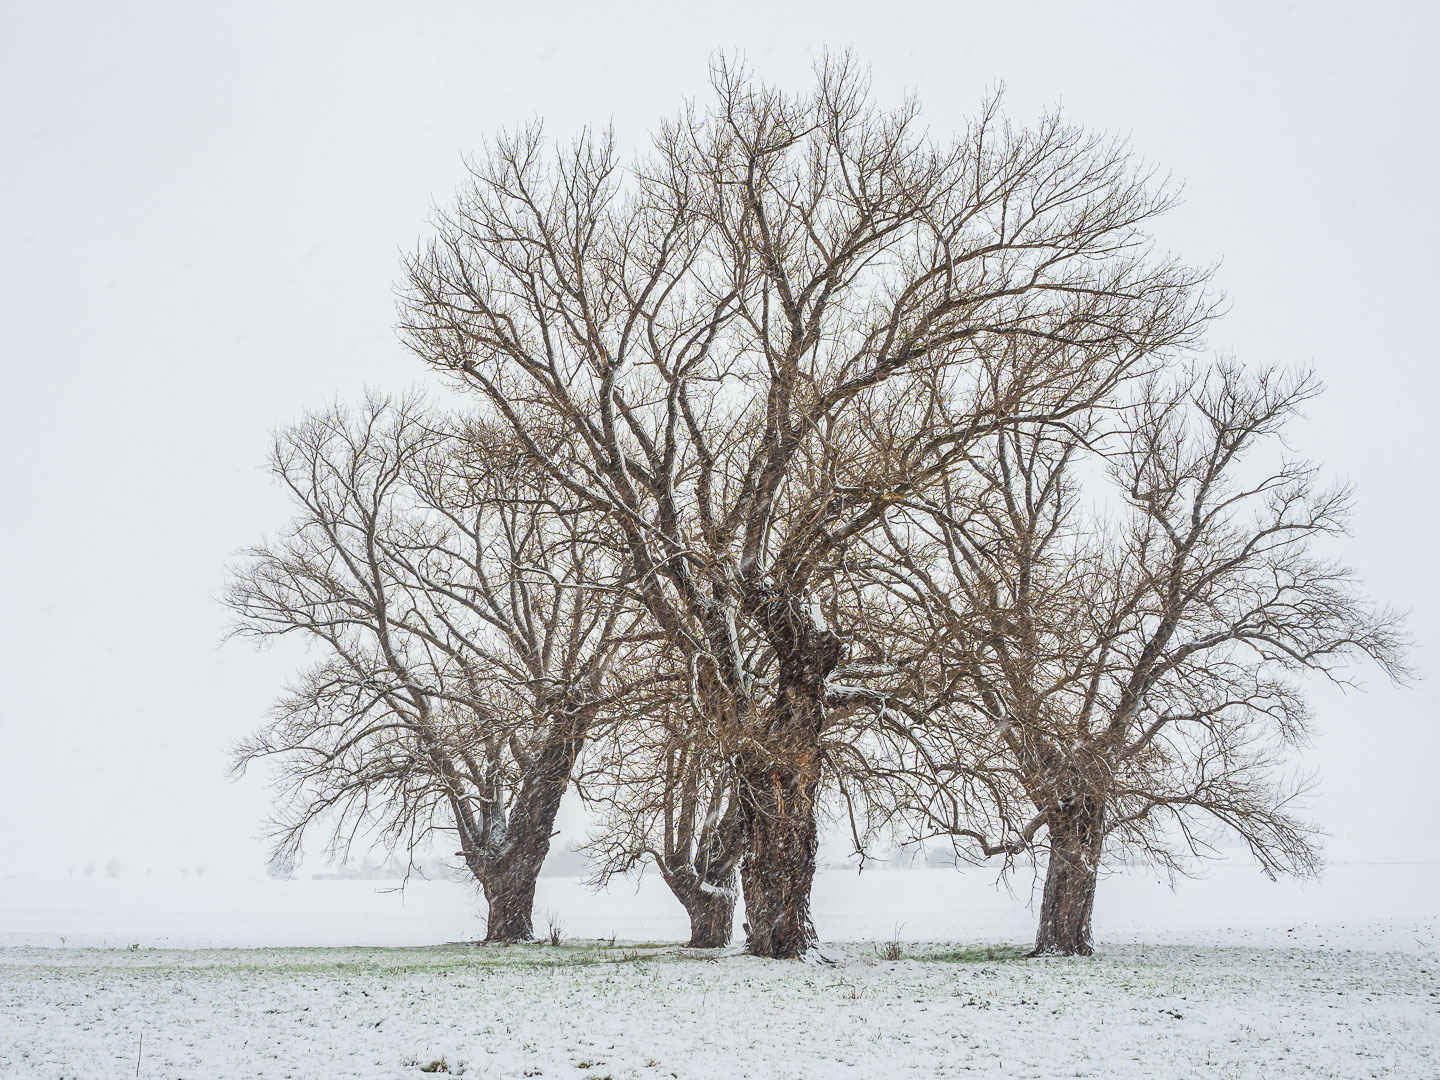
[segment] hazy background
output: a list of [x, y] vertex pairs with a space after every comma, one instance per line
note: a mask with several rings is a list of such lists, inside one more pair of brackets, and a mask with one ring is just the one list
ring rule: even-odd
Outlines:
[[541, 116], [554, 136], [612, 120], [623, 143], [638, 147], [654, 122], [703, 89], [714, 50], [741, 50], [761, 76], [800, 89], [822, 46], [851, 47], [870, 64], [881, 101], [915, 90], [937, 135], [960, 129], [986, 90], [1004, 81], [1009, 113], [1023, 120], [1056, 103], [1087, 126], [1130, 135], [1137, 152], [1185, 182], [1186, 202], [1163, 224], [1162, 241], [1193, 263], [1220, 262], [1217, 282], [1233, 303], [1213, 341], [1244, 358], [1315, 365], [1330, 388], [1294, 434], [1296, 445], [1359, 486], [1350, 556], [1377, 597], [1412, 608], [1419, 685], [1395, 690], [1366, 672], [1367, 695], [1316, 690], [1318, 740], [1300, 763], [1322, 778], [1314, 809], [1336, 860], [1437, 860], [1433, 659], [1437, 624], [1434, 314], [1437, 296], [1435, 10], [1431, 5], [1162, 5], [805, 3], [659, 4], [0, 4], [0, 437], [5, 483], [0, 532], [0, 876], [68, 875], [115, 861], [120, 874], [263, 873], [261, 778], [226, 781], [227, 747], [260, 720], [298, 654], [219, 645], [226, 618], [216, 602], [231, 556], [289, 515], [261, 467], [271, 430], [330, 400], [436, 380], [395, 343], [391, 291], [399, 260], [462, 177], [461, 156], [498, 127]]

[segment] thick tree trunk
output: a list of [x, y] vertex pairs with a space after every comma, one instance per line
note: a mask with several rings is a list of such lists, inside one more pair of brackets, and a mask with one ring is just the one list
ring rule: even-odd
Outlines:
[[[698, 843], [692, 851], [688, 829], [676, 837], [667, 857], [658, 864], [663, 877], [689, 914], [691, 930], [688, 946], [694, 948], [722, 948], [730, 943], [739, 888], [737, 868], [743, 855], [743, 825], [737, 801], [732, 797], [717, 821], [718, 803], [714, 804], [700, 824]], [[700, 808], [692, 801], [683, 799], [678, 814], [692, 822]]]
[[510, 809], [501, 840], [495, 847], [478, 852], [474, 858], [462, 851], [482, 885], [489, 905], [486, 942], [513, 943], [534, 940], [533, 907], [537, 879], [548, 852], [559, 807], [570, 780], [571, 770], [583, 744], [583, 738], [572, 736], [559, 739], [542, 749], [529, 764]]
[[1091, 923], [1103, 837], [1102, 808], [1098, 801], [1083, 796], [1069, 807], [1056, 809], [1049, 817], [1048, 825], [1050, 853], [1033, 956], [1068, 955], [1090, 956], [1092, 951]]
[[734, 914], [737, 897], [735, 876], [732, 870], [728, 882], [702, 882], [692, 866], [673, 866], [669, 868], [661, 865], [661, 872], [673, 893], [685, 908], [690, 919], [691, 933], [687, 946], [691, 948], [720, 948], [729, 944], [733, 933]]
[[818, 626], [792, 603], [775, 597], [761, 606], [759, 615], [778, 657], [776, 700], [768, 728], [757, 736], [754, 750], [743, 756], [736, 784], [745, 826], [746, 848], [742, 871], [746, 910], [747, 948], [752, 954], [774, 958], [802, 958], [819, 944], [810, 917], [810, 899], [818, 845], [816, 815], [821, 774], [820, 739], [825, 717], [825, 680], [842, 658], [844, 648], [836, 635]]
[[809, 908], [818, 845], [815, 806], [818, 783], [818, 761], [811, 760], [796, 768], [780, 764], [743, 771], [738, 780], [747, 822], [747, 845], [742, 871], [746, 913], [747, 950], [754, 955], [780, 959], [802, 958], [818, 944]]
[[707, 885], [696, 889], [684, 899], [691, 925], [691, 935], [687, 945], [692, 948], [721, 948], [728, 945], [733, 934], [734, 914], [736, 903], [736, 892], [733, 882], [729, 888]]
[[532, 941], [534, 937], [533, 920], [534, 895], [538, 870], [534, 873], [522, 872], [517, 874], [505, 875], [497, 872], [488, 875], [484, 886], [488, 907], [488, 916], [485, 941], [492, 943], [516, 943]]

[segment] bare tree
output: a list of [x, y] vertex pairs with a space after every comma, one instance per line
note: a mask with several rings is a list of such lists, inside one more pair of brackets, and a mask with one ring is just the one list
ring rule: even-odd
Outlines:
[[846, 664], [845, 627], [828, 625], [815, 584], [843, 572], [845, 554], [900, 499], [961, 468], [976, 441], [1019, 420], [1063, 419], [1194, 338], [1208, 314], [1195, 272], [1150, 254], [1144, 228], [1170, 201], [1118, 146], [1047, 116], [1032, 128], [1011, 127], [991, 102], [960, 140], [936, 145], [919, 132], [913, 102], [889, 113], [871, 106], [864, 76], [848, 58], [823, 63], [812, 93], [791, 97], [722, 62], [714, 72], [711, 107], [692, 106], [657, 131], [652, 153], [625, 169], [611, 136], [590, 133], [552, 154], [537, 127], [493, 141], [432, 239], [409, 261], [401, 305], [402, 334], [419, 357], [471, 386], [578, 505], [608, 520], [634, 590], [685, 665], [711, 737], [732, 767], [746, 844], [742, 872], [751, 951], [770, 957], [804, 956], [816, 943], [809, 913], [826, 736], [835, 706], [849, 712], [866, 693], [864, 669]]
[[[1316, 544], [1344, 532], [1349, 492], [1320, 486], [1315, 465], [1280, 454], [1275, 445], [1284, 424], [1317, 389], [1311, 378], [1266, 371], [1252, 377], [1228, 362], [1171, 386], [1152, 381], [1108, 435], [1096, 424], [1015, 428], [995, 436], [970, 485], [947, 488], [934, 503], [913, 502], [871, 564], [876, 581], [909, 615], [895, 623], [926, 660], [921, 694], [934, 709], [896, 760], [894, 775], [908, 778], [885, 792], [923, 835], [948, 835], [974, 854], [1009, 857], [1032, 847], [1049, 851], [1035, 954], [1089, 954], [1097, 875], [1105, 849], [1175, 867], [1208, 850], [1218, 831], [1242, 838], [1267, 873], [1311, 873], [1319, 859], [1309, 830], [1291, 809], [1301, 786], [1285, 777], [1287, 751], [1305, 738], [1307, 714], [1300, 677], [1313, 672], [1340, 683], [1350, 662], [1368, 657], [1393, 678], [1404, 677], [1404, 643], [1396, 614], [1367, 604], [1351, 571], [1315, 553]], [[1107, 502], [1093, 481], [1108, 476], [1113, 514], [1080, 512], [1081, 495]]]
[[277, 439], [271, 466], [298, 506], [297, 517], [279, 540], [248, 552], [227, 593], [239, 634], [263, 639], [296, 634], [319, 646], [320, 658], [277, 703], [273, 720], [237, 749], [237, 768], [259, 758], [278, 758], [276, 856], [292, 860], [306, 831], [328, 817], [333, 851], [343, 856], [360, 830], [378, 829], [386, 843], [411, 850], [436, 828], [459, 835], [459, 854], [484, 890], [489, 906], [487, 941], [529, 940], [535, 884], [576, 759], [622, 686], [615, 666], [638, 616], [606, 578], [605, 550], [586, 534], [587, 522], [531, 464], [525, 450], [488, 428], [434, 415], [418, 401], [378, 399], [356, 413], [337, 408], [312, 417]]

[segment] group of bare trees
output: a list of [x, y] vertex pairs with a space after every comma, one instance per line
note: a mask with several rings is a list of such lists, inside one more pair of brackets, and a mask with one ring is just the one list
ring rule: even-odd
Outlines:
[[1399, 676], [1404, 652], [1395, 616], [1364, 601], [1352, 574], [1316, 549], [1344, 528], [1346, 495], [1285, 454], [1278, 430], [1316, 388], [1308, 378], [1205, 361], [1202, 334], [1214, 311], [1203, 274], [1154, 252], [1147, 229], [1172, 199], [1123, 149], [1053, 117], [1015, 127], [990, 102], [960, 139], [938, 144], [919, 130], [914, 106], [877, 110], [853, 61], [825, 61], [811, 93], [791, 97], [722, 62], [709, 106], [690, 105], [631, 163], [603, 133], [551, 148], [537, 126], [494, 140], [406, 269], [400, 300], [402, 338], [417, 355], [472, 393], [470, 416], [448, 416], [407, 400], [318, 415], [279, 439], [273, 464], [301, 510], [290, 530], [239, 567], [229, 599], [244, 633], [308, 635], [324, 647], [240, 758], [279, 757], [282, 856], [322, 819], [341, 846], [361, 827], [411, 845], [433, 829], [451, 831], [490, 904], [492, 940], [527, 938], [534, 886], [562, 793], [573, 784], [591, 806], [599, 877], [653, 863], [691, 915], [693, 945], [725, 944], [743, 894], [748, 949], [762, 956], [801, 957], [817, 945], [808, 907], [822, 813], [843, 821], [857, 844], [942, 839], [968, 860], [1049, 852], [1037, 952], [1088, 952], [1097, 871], [1106, 852], [1178, 861], [1232, 830], [1271, 871], [1306, 871], [1316, 856], [1283, 775], [1284, 751], [1306, 731], [1300, 677], [1367, 657]]

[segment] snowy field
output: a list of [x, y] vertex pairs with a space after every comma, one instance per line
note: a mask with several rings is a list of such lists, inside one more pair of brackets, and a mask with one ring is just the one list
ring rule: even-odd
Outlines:
[[[826, 872], [816, 881], [815, 921], [839, 962], [816, 967], [686, 952], [671, 943], [684, 937], [684, 915], [654, 878], [595, 897], [571, 879], [542, 878], [538, 910], [555, 913], [567, 940], [561, 947], [479, 948], [460, 944], [481, 932], [471, 891], [453, 883], [360, 881], [0, 880], [0, 1077], [124, 1077], [180, 1077], [392, 1077], [442, 1069], [473, 1077], [761, 1077], [999, 1075], [1010, 1077], [1438, 1077], [1440, 1069], [1440, 864], [1333, 866], [1320, 884], [1270, 883], [1245, 866], [1226, 865], [1173, 891], [1148, 875], [1112, 876], [1101, 883], [1095, 960], [1018, 960], [1032, 929], [1028, 878], [1008, 894], [989, 874], [943, 870]], [[898, 938], [903, 959], [881, 959], [883, 945]]]

